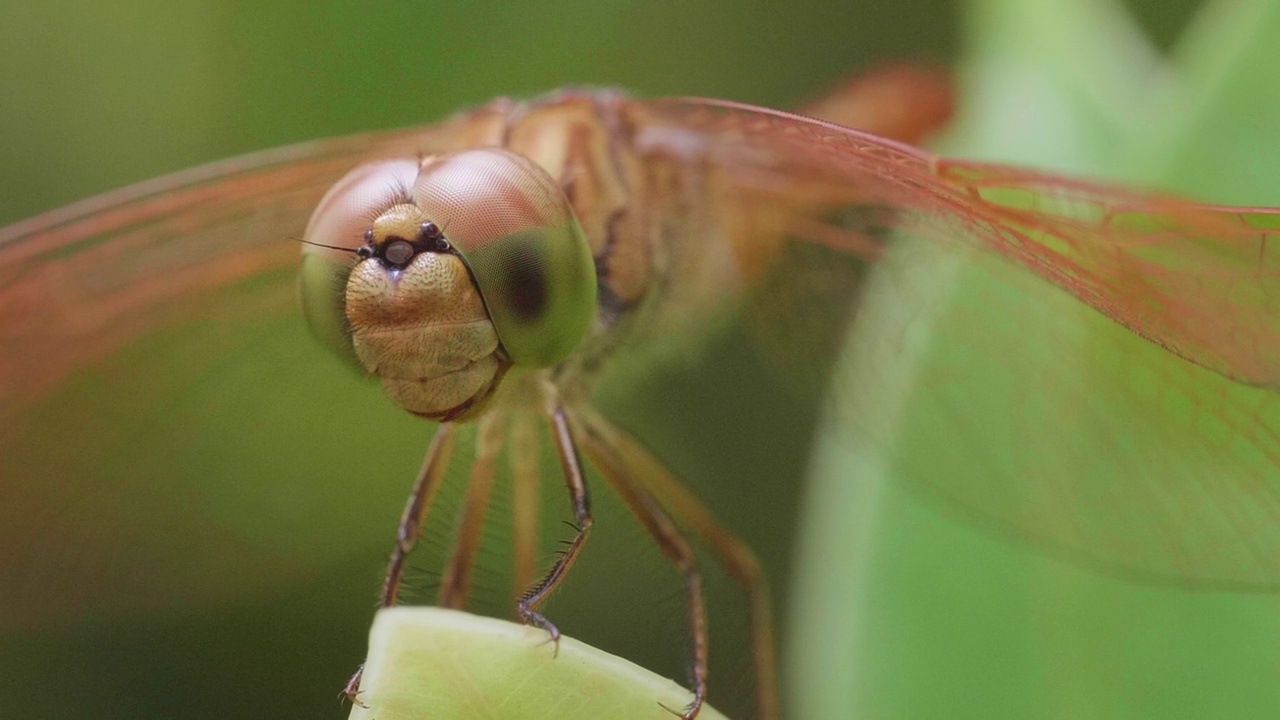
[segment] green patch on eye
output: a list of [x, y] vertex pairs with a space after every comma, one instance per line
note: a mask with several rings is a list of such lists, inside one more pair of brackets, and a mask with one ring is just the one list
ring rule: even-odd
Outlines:
[[345, 315], [345, 286], [352, 267], [340, 265], [326, 258], [312, 254], [304, 254], [301, 261], [298, 288], [302, 308], [313, 335], [352, 368], [364, 374], [364, 370], [355, 353]]
[[596, 282], [594, 262], [581, 229], [571, 217], [563, 226], [539, 228], [512, 234], [486, 247], [462, 251], [472, 270], [501, 340], [517, 364], [529, 367], [547, 367], [561, 361], [577, 348], [596, 313]]

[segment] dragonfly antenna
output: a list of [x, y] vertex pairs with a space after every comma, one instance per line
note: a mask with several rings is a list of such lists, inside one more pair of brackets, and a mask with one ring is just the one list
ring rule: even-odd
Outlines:
[[298, 242], [305, 244], [344, 252], [357, 253], [358, 249], [329, 245], [303, 239], [297, 239]]

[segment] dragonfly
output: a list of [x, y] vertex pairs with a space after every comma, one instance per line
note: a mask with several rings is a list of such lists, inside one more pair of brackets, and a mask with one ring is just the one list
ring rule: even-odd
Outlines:
[[[702, 569], [692, 541], [701, 542], [747, 598], [758, 711], [765, 718], [780, 717], [770, 589], [755, 555], [637, 438], [596, 407], [595, 380], [639, 346], [698, 331], [700, 319], [729, 309], [760, 319], [753, 337], [786, 374], [819, 367], [832, 342], [802, 332], [844, 337], [846, 322], [802, 322], [857, 303], [862, 281], [828, 277], [796, 261], [796, 248], [816, 248], [873, 275], [901, 243], [963, 249], [1075, 301], [1173, 360], [1266, 399], [1280, 380], [1280, 330], [1272, 301], [1280, 278], [1272, 237], [1280, 228], [1280, 209], [1220, 206], [1020, 168], [935, 156], [914, 146], [949, 114], [946, 91], [917, 73], [890, 72], [846, 86], [802, 114], [702, 98], [635, 99], [615, 90], [566, 90], [528, 101], [501, 99], [432, 125], [291, 146], [192, 170], [95, 198], [0, 230], [0, 476], [10, 478], [0, 510], [0, 604], [9, 623], [32, 626], [94, 608], [159, 608], [194, 599], [227, 601], [200, 575], [227, 559], [204, 548], [248, 540], [205, 527], [93, 512], [182, 477], [181, 464], [147, 464], [155, 448], [120, 447], [107, 411], [120, 402], [162, 410], [187, 388], [227, 370], [221, 362], [262, 337], [276, 317], [302, 318], [317, 343], [359, 373], [376, 378], [393, 405], [436, 425], [395, 535], [379, 605], [397, 605], [408, 560], [447, 473], [464, 467], [467, 484], [440, 586], [439, 605], [466, 606], [496, 469], [505, 458], [512, 468], [515, 615], [557, 639], [558, 626], [542, 609], [588, 546], [594, 522], [589, 486], [601, 481], [617, 495], [677, 571], [687, 598], [692, 698], [676, 715], [694, 719], [707, 699], [710, 660]], [[1264, 461], [1234, 483], [1198, 483], [1194, 489], [1220, 520], [1213, 533], [1173, 549], [1134, 538], [1183, 537], [1195, 514], [1148, 487], [1080, 500], [1070, 511], [1084, 518], [1104, 503], [1131, 511], [1104, 532], [1079, 533], [1049, 514], [1062, 512], [1052, 473], [1015, 478], [1020, 492], [1044, 500], [1010, 508], [991, 499], [1001, 493], [960, 473], [930, 479], [952, 502], [1002, 525], [1032, 545], [1065, 550], [1103, 566], [1208, 587], [1275, 590], [1280, 564], [1268, 546], [1279, 526], [1274, 487], [1280, 444], [1261, 411], [1230, 391], [1203, 396], [1192, 412], [1224, 423], [1233, 431], [1196, 440], [1219, 458], [1246, 450]], [[543, 573], [537, 569], [537, 447], [549, 444], [557, 458], [572, 516], [573, 538]], [[129, 360], [159, 342], [177, 347], [166, 374], [129, 375]], [[93, 546], [119, 532], [143, 555], [124, 565]], [[198, 444], [201, 428], [154, 427], [170, 443]], [[471, 458], [456, 451], [462, 427], [477, 431]], [[364, 427], [359, 443], [377, 448], [380, 428]], [[77, 551], [38, 538], [75, 538]], [[118, 451], [124, 464], [100, 465], [104, 454]], [[235, 417], [251, 436], [257, 417]], [[76, 583], [53, 585], [55, 575], [78, 575]], [[103, 597], [93, 586], [128, 588]], [[359, 700], [359, 674], [347, 689]], [[163, 584], [147, 575], [166, 567]]]

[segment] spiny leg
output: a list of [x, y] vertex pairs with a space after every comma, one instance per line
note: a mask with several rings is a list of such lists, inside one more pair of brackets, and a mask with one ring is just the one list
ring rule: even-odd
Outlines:
[[479, 546], [493, 486], [496, 460], [503, 443], [503, 413], [491, 412], [480, 420], [477, 432], [476, 456], [467, 484], [467, 491], [457, 524], [455, 542], [439, 591], [439, 605], [444, 608], [463, 609], [470, 591], [475, 556]]
[[512, 476], [513, 523], [513, 583], [518, 601], [526, 588], [531, 587], [535, 581], [538, 543], [539, 501], [539, 479], [538, 468], [539, 458], [533, 418], [526, 413], [513, 413], [509, 454]]
[[575, 417], [583, 423], [585, 432], [614, 450], [634, 477], [676, 521], [702, 539], [729, 576], [741, 587], [749, 602], [748, 619], [757, 678], [757, 703], [762, 720], [776, 720], [780, 718], [773, 619], [768, 584], [757, 558], [745, 543], [722, 526], [696, 496], [642, 445], [596, 413], [586, 410]]
[[[429, 447], [398, 526], [396, 541], [387, 569], [379, 604], [379, 608], [387, 608], [396, 604], [408, 554], [414, 547], [420, 534], [428, 512], [435, 498], [451, 456], [455, 437], [452, 425], [447, 423], [439, 425]], [[344, 694], [354, 702], [359, 687], [363, 669], [363, 664], [348, 682]]]
[[517, 603], [517, 612], [524, 622], [535, 625], [547, 631], [558, 652], [559, 629], [536, 610], [563, 581], [568, 571], [579, 556], [589, 534], [593, 521], [585, 478], [572, 433], [563, 408], [557, 405], [548, 413], [555, 445], [558, 454], [573, 507], [577, 534], [540, 582], [526, 592]]
[[587, 427], [578, 435], [588, 457], [609, 482], [615, 491], [654, 539], [661, 550], [685, 579], [688, 592], [693, 661], [692, 666], [692, 686], [694, 697], [683, 713], [674, 713], [687, 720], [691, 720], [697, 716], [705, 700], [708, 662], [708, 645], [702, 579], [692, 548], [667, 516], [655, 498], [634, 478], [623, 460], [607, 440]]

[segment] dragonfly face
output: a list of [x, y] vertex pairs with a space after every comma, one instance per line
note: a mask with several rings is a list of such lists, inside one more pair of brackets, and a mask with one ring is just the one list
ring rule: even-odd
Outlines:
[[489, 148], [414, 161], [388, 161], [355, 169], [322, 199], [305, 234], [301, 293], [312, 328], [342, 356], [354, 354], [365, 371], [380, 378], [391, 399], [411, 413], [433, 420], [450, 421], [479, 416], [497, 390], [504, 374], [512, 365], [534, 370], [563, 361], [581, 342], [595, 313], [595, 272], [585, 237], [559, 187], [547, 173], [520, 155]]

